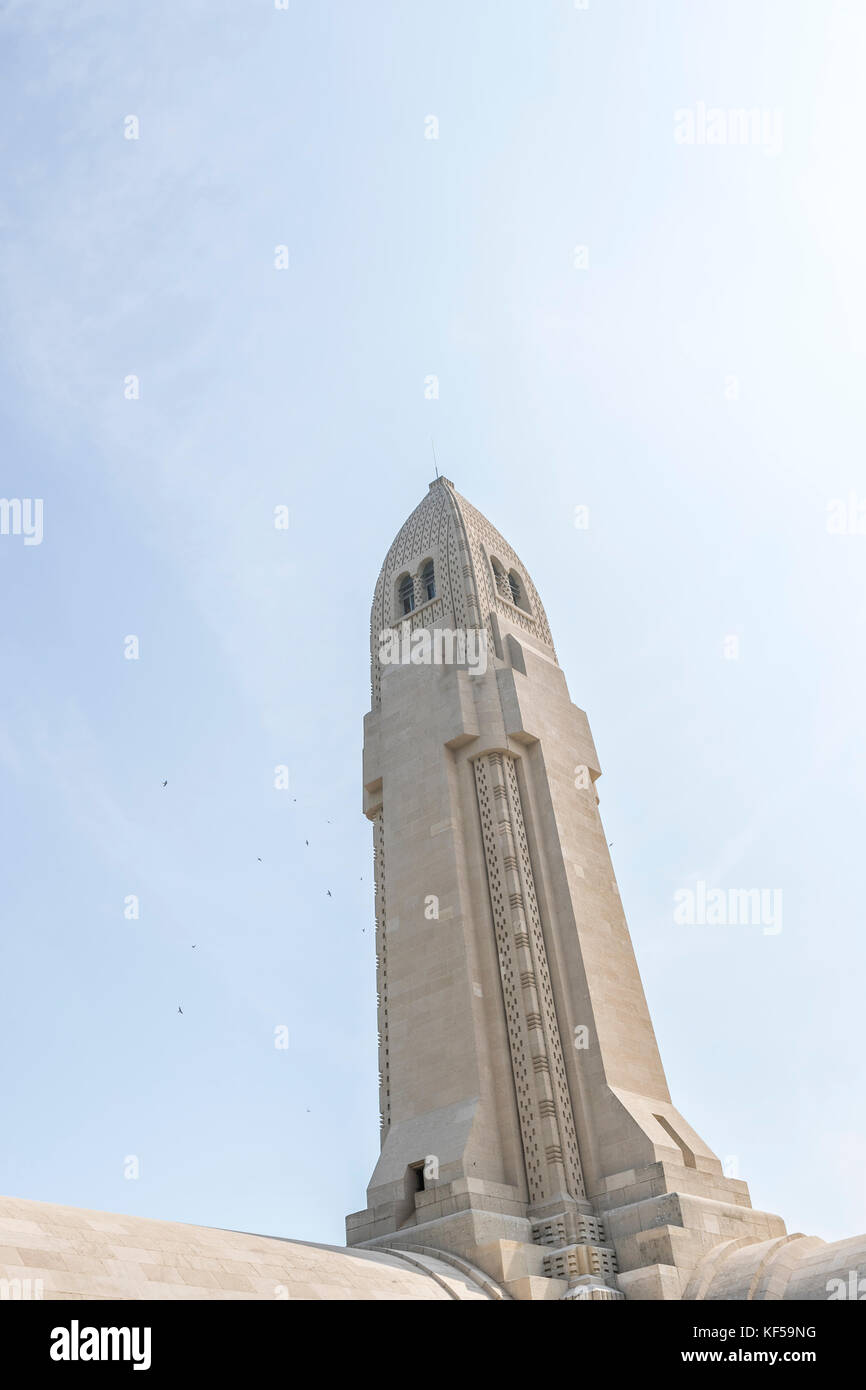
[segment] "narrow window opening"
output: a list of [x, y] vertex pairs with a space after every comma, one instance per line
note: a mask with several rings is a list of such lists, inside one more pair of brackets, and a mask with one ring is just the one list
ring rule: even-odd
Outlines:
[[427, 601], [432, 600], [436, 595], [434, 567], [432, 560], [425, 562], [421, 572], [421, 585]]
[[398, 592], [398, 604], [400, 613], [404, 615], [411, 613], [414, 609], [415, 605], [413, 580], [410, 575], [406, 575], [399, 581]]
[[491, 558], [491, 565], [493, 570], [496, 588], [501, 597], [509, 598], [509, 585], [503, 567], [497, 559]]

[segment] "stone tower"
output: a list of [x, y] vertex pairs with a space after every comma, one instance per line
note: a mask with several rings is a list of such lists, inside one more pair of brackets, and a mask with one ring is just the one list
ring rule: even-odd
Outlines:
[[372, 708], [365, 725], [364, 801], [375, 835], [381, 1154], [368, 1188], [368, 1208], [347, 1218], [348, 1249], [0, 1197], [0, 1296], [53, 1299], [273, 1298], [355, 1300], [647, 1299], [811, 1301], [866, 1297], [866, 1235], [833, 1242], [786, 1232], [780, 1218], [751, 1210], [746, 1183], [724, 1177], [719, 1162], [670, 1102], [597, 808], [598, 761], [585, 715], [571, 703], [538, 594], [514, 550], [444, 479], [436, 479], [389, 549], [376, 589], [372, 617]]
[[724, 1176], [719, 1161], [671, 1102], [598, 811], [599, 762], [585, 714], [571, 703], [539, 594], [521, 560], [494, 527], [440, 477], [397, 534], [376, 585], [371, 624], [372, 707], [364, 722], [364, 811], [374, 825], [381, 1153], [369, 1184], [367, 1209], [347, 1218], [348, 1245], [449, 1253], [483, 1270], [516, 1298], [681, 1298], [698, 1265], [721, 1241], [774, 1242], [786, 1236], [780, 1218], [752, 1210], [745, 1182]]

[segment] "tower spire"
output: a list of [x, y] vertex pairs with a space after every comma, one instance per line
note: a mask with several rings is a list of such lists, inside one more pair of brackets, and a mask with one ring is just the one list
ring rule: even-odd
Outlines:
[[612, 867], [595, 789], [600, 767], [586, 715], [571, 702], [542, 603], [526, 567], [502, 535], [437, 472], [437, 477], [388, 550], [375, 591], [371, 621], [372, 708], [364, 723], [364, 811], [374, 824], [381, 1154], [369, 1184], [367, 1209], [347, 1218], [348, 1244], [448, 1251], [483, 1269], [517, 1298], [679, 1298], [694, 1269], [712, 1245], [731, 1236], [784, 1237], [782, 1221], [751, 1209], [744, 1183], [724, 1177], [720, 1162], [671, 1102]]

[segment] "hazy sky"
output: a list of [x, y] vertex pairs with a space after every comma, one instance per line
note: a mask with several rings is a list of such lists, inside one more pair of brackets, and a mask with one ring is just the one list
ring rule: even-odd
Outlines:
[[[342, 1243], [344, 1214], [361, 1208], [378, 1145], [371, 833], [361, 814], [361, 719], [368, 706], [368, 607], [383, 554], [432, 478], [431, 434], [441, 468], [517, 549], [539, 587], [574, 701], [588, 712], [602, 762], [601, 809], [675, 1105], [788, 1228], [836, 1239], [866, 1229], [863, 1009], [866, 539], [863, 379], [866, 350], [863, 164], [866, 7], [823, 0], [589, 0], [336, 1], [198, 0], [3, 3], [2, 496], [44, 500], [42, 544], [0, 534], [3, 676], [0, 691], [3, 892], [0, 1192], [76, 1205]], [[675, 924], [674, 893], [696, 885], [782, 890], [783, 929]], [[829, 506], [854, 494], [847, 534], [828, 530]], [[275, 765], [289, 766], [290, 791], [273, 788]]]

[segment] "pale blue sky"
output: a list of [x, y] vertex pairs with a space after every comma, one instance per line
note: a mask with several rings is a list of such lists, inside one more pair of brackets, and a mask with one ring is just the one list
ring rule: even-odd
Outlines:
[[[359, 810], [361, 718], [368, 706], [368, 605], [383, 553], [431, 479], [431, 433], [442, 469], [518, 549], [542, 594], [574, 701], [588, 712], [602, 761], [601, 808], [675, 1104], [721, 1156], [735, 1155], [757, 1206], [782, 1213], [791, 1228], [835, 1238], [866, 1230], [863, 1009], [864, 614], [866, 535], [828, 535], [827, 503], [852, 491], [863, 499], [865, 8], [859, 3], [590, 0], [452, 0], [438, 4], [236, 0], [62, 3], [3, 3], [2, 495], [44, 498], [44, 543], [0, 535], [4, 677], [0, 691], [3, 880], [1, 1192], [57, 1202], [340, 1243], [344, 1213], [361, 1208], [378, 1144], [370, 832]], [[675, 926], [672, 895], [700, 879], [720, 888], [782, 888], [784, 930]], [[782, 112], [783, 149], [677, 145], [673, 112], [698, 105]], [[274, 764], [291, 767], [292, 791], [272, 789]], [[141, 896], [140, 921], [123, 919], [128, 893]], [[141, 400], [123, 399], [127, 374], [141, 377]], [[725, 635], [740, 636], [740, 660], [723, 659]], [[287, 534], [271, 524], [278, 503], [292, 511]], [[590, 506], [590, 530], [574, 529], [575, 505]], [[122, 658], [128, 633], [141, 641], [140, 661]], [[289, 245], [289, 271], [273, 269], [276, 245]], [[426, 375], [439, 376], [440, 400], [424, 400]], [[289, 1051], [274, 1050], [276, 1025], [289, 1027]], [[135, 1154], [142, 1176], [124, 1180], [124, 1157]], [[128, 114], [140, 118], [138, 141], [122, 136]]]

